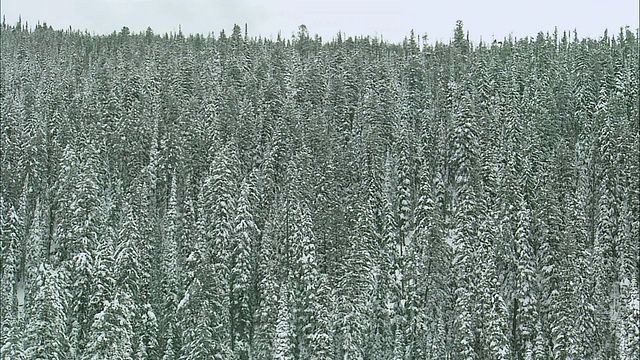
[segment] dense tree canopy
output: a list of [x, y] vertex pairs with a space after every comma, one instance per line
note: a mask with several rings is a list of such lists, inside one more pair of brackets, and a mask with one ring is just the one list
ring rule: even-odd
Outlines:
[[459, 21], [449, 44], [429, 44], [412, 34], [400, 45], [368, 37], [337, 37], [326, 43], [303, 26], [290, 38], [248, 38], [238, 26], [217, 36], [118, 32], [105, 37], [38, 24], [35, 29], [1, 24], [1, 103], [1, 355], [8, 359], [550, 359], [637, 359], [640, 354], [639, 248], [640, 226], [639, 34], [628, 29], [596, 39], [578, 38], [576, 34], [540, 33], [535, 37], [472, 44]]

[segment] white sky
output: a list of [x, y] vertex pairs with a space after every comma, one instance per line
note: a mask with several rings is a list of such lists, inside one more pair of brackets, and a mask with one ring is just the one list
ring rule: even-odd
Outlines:
[[406, 0], [385, 1], [375, 0], [287, 0], [262, 1], [256, 0], [0, 0], [1, 12], [6, 18], [7, 23], [16, 24], [19, 15], [33, 27], [38, 21], [47, 23], [57, 29], [71, 28], [98, 34], [107, 34], [127, 26], [136, 33], [151, 27], [155, 33], [176, 32], [181, 25], [183, 33], [218, 34], [223, 28], [229, 34], [235, 22], [244, 29], [244, 23], [248, 24], [249, 35], [275, 38], [279, 31], [285, 39], [296, 33], [299, 24], [305, 24], [311, 35], [318, 34], [326, 41], [331, 40], [340, 30], [347, 36], [362, 35], [383, 36], [386, 40], [399, 42], [414, 29], [417, 36], [427, 34], [430, 42], [438, 40], [447, 42], [452, 36], [456, 20], [461, 19], [475, 44], [481, 36], [485, 41], [499, 40], [512, 33], [515, 37], [536, 36], [539, 31], [550, 32], [557, 26], [560, 33], [577, 29], [579, 36], [600, 37], [607, 28], [610, 34], [617, 34], [621, 26], [629, 26], [634, 32], [638, 27], [640, 12], [638, 0], [463, 0], [456, 1]]

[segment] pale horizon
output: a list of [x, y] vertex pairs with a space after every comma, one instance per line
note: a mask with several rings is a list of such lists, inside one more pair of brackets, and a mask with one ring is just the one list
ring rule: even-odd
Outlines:
[[168, 0], [65, 0], [52, 2], [44, 0], [2, 0], [2, 14], [8, 24], [14, 25], [20, 18], [32, 28], [38, 23], [46, 23], [56, 29], [71, 29], [97, 34], [110, 34], [126, 26], [134, 33], [144, 32], [149, 27], [157, 34], [176, 33], [180, 28], [184, 34], [218, 35], [221, 31], [230, 32], [235, 24], [248, 27], [248, 36], [275, 39], [279, 32], [285, 40], [297, 33], [299, 25], [304, 24], [312, 36], [319, 35], [326, 43], [340, 32], [347, 36], [372, 36], [399, 43], [413, 31], [417, 37], [427, 36], [429, 43], [450, 41], [457, 20], [462, 20], [472, 42], [500, 40], [510, 36], [517, 38], [534, 37], [540, 32], [551, 33], [557, 28], [559, 34], [576, 30], [579, 37], [600, 38], [606, 30], [615, 36], [620, 29], [628, 26], [634, 33], [638, 28], [639, 3], [634, 0], [588, 1], [553, 1], [547, 0], [514, 2], [501, 0], [442, 2], [416, 1], [312, 0], [303, 2], [243, 0], [239, 1]]

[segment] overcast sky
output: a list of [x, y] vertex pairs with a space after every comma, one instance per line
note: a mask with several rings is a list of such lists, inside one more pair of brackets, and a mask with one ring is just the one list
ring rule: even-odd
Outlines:
[[15, 24], [19, 15], [33, 27], [37, 21], [45, 22], [57, 29], [71, 28], [98, 34], [107, 34], [126, 26], [136, 33], [150, 27], [157, 33], [174, 32], [181, 26], [183, 33], [218, 34], [222, 28], [229, 33], [235, 23], [241, 25], [248, 24], [249, 35], [275, 38], [279, 31], [286, 38], [297, 32], [299, 24], [306, 24], [310, 34], [318, 34], [327, 42], [340, 31], [348, 36], [359, 35], [383, 36], [386, 40], [400, 42], [413, 29], [417, 35], [427, 34], [430, 41], [448, 41], [452, 36], [456, 20], [461, 19], [475, 44], [481, 36], [485, 41], [503, 38], [511, 33], [516, 37], [535, 36], [539, 31], [552, 32], [556, 25], [560, 31], [577, 29], [579, 36], [600, 37], [607, 28], [610, 33], [617, 34], [621, 26], [629, 26], [634, 32], [638, 27], [639, 7], [638, 0], [537, 0], [533, 1], [503, 0], [418, 1], [400, 0], [390, 1], [368, 0], [280, 0], [270, 1], [248, 0], [0, 0], [2, 11], [8, 23]]

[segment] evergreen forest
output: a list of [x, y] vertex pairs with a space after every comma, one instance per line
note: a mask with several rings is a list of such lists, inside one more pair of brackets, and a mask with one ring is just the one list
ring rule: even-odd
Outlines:
[[451, 26], [451, 41], [433, 43], [411, 32], [401, 44], [372, 37], [348, 37], [340, 33], [327, 42], [300, 25], [298, 33], [271, 39], [247, 36], [246, 27], [214, 35], [120, 31], [107, 35], [2, 21], [1, 32], [1, 185], [0, 342], [2, 359], [147, 359], [170, 360], [221, 359], [508, 359], [638, 359], [640, 355], [640, 201], [639, 54], [638, 29], [620, 28], [593, 39], [558, 30], [488, 42], [471, 43], [461, 21]]

